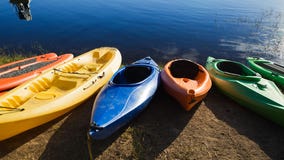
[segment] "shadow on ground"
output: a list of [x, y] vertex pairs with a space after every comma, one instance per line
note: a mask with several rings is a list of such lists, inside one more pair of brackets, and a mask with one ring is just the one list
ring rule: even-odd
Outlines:
[[123, 129], [119, 132], [107, 139], [103, 141], [97, 141], [92, 143], [92, 152], [93, 158], [98, 158], [107, 159], [112, 157], [115, 158], [119, 157], [123, 159], [154, 159], [177, 138], [183, 130], [183, 129], [189, 122], [197, 107], [193, 111], [189, 112], [184, 111], [173, 99], [164, 92], [162, 88], [158, 88], [158, 92], [151, 102], [147, 109], [140, 114], [128, 127]]
[[[239, 105], [233, 101], [226, 97], [219, 91], [214, 87], [210, 91], [204, 102], [205, 102], [206, 106], [210, 109], [219, 120], [223, 121], [236, 130], [239, 134], [247, 137], [259, 145], [260, 148], [272, 159], [284, 159], [284, 146], [283, 148], [284, 140], [284, 128], [268, 120], [267, 120], [253, 112]], [[217, 98], [221, 101], [216, 101]]]
[[162, 90], [160, 90], [156, 99], [153, 100], [149, 109], [145, 111], [145, 115], [137, 120], [136, 125], [132, 126], [133, 130], [132, 132], [133, 144], [135, 151], [134, 155], [139, 159], [154, 159], [170, 145], [180, 134], [183, 130], [185, 126], [187, 126], [190, 120], [194, 114], [198, 107], [198, 106], [194, 107], [190, 112], [185, 111], [180, 105]]
[[67, 119], [64, 122], [56, 131], [49, 140], [43, 153], [41, 154], [40, 159], [70, 159], [68, 160], [75, 159], [89, 159], [87, 144], [87, 138], [86, 134], [88, 129], [89, 123], [89, 119], [91, 115], [91, 112], [95, 95], [94, 95], [71, 112]]
[[[138, 117], [127, 126], [105, 140], [93, 142], [91, 146], [92, 150], [92, 154], [94, 158], [110, 159], [119, 157], [123, 159], [154, 159], [178, 137], [193, 115], [196, 109], [190, 112], [186, 112], [169, 96], [164, 92], [162, 88], [159, 88], [157, 93], [146, 110], [141, 113]], [[1, 152], [0, 156], [10, 160], [12, 158], [35, 159], [89, 159], [87, 133], [89, 125], [89, 120], [91, 115], [92, 107], [95, 97], [95, 95], [67, 114], [50, 122], [7, 140], [0, 143]]]
[[62, 116], [50, 122], [35, 128], [22, 133], [6, 140], [0, 142], [0, 158], [2, 158], [4, 157], [11, 152], [15, 150], [19, 147], [27, 143], [33, 139], [37, 136], [45, 132], [55, 123], [63, 119], [65, 115]]

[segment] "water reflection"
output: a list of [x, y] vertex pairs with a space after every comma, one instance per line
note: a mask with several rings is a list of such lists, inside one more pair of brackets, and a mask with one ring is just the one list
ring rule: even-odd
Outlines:
[[[195, 0], [188, 1], [182, 0], [173, 1], [157, 0], [153, 1], [149, 0], [144, 1], [114, 0], [107, 1], [95, 0], [75, 0], [66, 2], [66, 0], [57, 1], [44, 0], [33, 4], [33, 12], [38, 18], [31, 23], [20, 23], [10, 11], [11, 9], [9, 5], [1, 5], [5, 2], [0, 1], [0, 9], [2, 13], [2, 7], [7, 14], [0, 14], [0, 21], [5, 22], [0, 27], [0, 48], [10, 51], [25, 51], [24, 54], [28, 52], [40, 52], [43, 50], [63, 52], [74, 52], [74, 54], [78, 54], [95, 47], [106, 46], [114, 46], [120, 49], [123, 53], [125, 63], [134, 61], [141, 58], [149, 55], [161, 64], [173, 58], [189, 58], [204, 64], [208, 56], [212, 56], [222, 58], [226, 58], [244, 62], [246, 56], [257, 56], [280, 61], [284, 59], [284, 31], [283, 14], [284, 16], [283, 0], [276, 0], [272, 3], [267, 1], [259, 1], [253, 0], [241, 1], [207, 0], [203, 1]], [[9, 0], [15, 7], [21, 19], [31, 20], [30, 7], [29, 8], [30, 0]]]
[[28, 21], [32, 20], [32, 17], [30, 9], [30, 4], [31, 0], [10, 0], [10, 3], [14, 5], [19, 18], [19, 19], [23, 20], [27, 20]]
[[220, 40], [221, 46], [230, 48], [236, 51], [244, 53], [240, 56], [246, 57], [249, 53], [249, 55], [267, 57], [265, 58], [273, 59], [277, 61], [284, 58], [284, 32], [282, 24], [282, 18], [281, 13], [274, 10], [266, 10], [261, 13], [258, 17], [250, 18], [249, 17], [241, 18], [235, 24], [241, 26], [248, 26], [249, 30], [247, 30], [246, 36], [237, 35], [239, 37], [235, 37], [225, 38]]
[[193, 61], [200, 62], [200, 58], [199, 60], [200, 55], [199, 51], [195, 48], [192, 48], [182, 49], [174, 45], [170, 45], [168, 46], [167, 46], [159, 48], [157, 47], [156, 49], [154, 46], [153, 50], [155, 54], [156, 52], [159, 56], [158, 55], [157, 60], [158, 58], [160, 63], [165, 63], [170, 59], [185, 58], [189, 59]]

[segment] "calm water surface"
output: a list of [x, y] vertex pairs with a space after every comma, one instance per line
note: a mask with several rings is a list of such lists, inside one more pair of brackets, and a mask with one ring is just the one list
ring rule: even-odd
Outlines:
[[284, 0], [261, 1], [257, 0], [248, 0], [244, 1], [236, 0], [177, 0], [173, 1], [167, 0], [78, 0], [31, 0], [8, 0], [0, 2], [0, 54], [12, 54], [16, 53], [27, 54], [38, 54], [52, 51], [61, 54], [67, 52], [71, 52], [77, 55], [91, 49], [103, 46], [111, 46], [116, 47], [121, 51], [124, 63], [129, 63], [145, 56], [151, 56], [160, 64], [174, 58], [188, 58], [203, 64], [208, 56], [213, 56], [217, 58], [226, 58], [244, 62], [246, 56], [261, 56], [284, 64]]

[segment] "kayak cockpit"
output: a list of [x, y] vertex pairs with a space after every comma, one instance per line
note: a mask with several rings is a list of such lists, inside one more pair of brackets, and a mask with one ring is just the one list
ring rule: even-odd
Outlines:
[[190, 61], [186, 60], [180, 60], [178, 61], [174, 61], [169, 67], [170, 72], [173, 77], [178, 78], [182, 78], [195, 79], [199, 72], [199, 68], [198, 65]]
[[131, 84], [138, 83], [143, 81], [148, 77], [150, 76], [153, 70], [153, 68], [152, 67], [144, 66], [128, 66], [130, 67], [126, 67], [122, 72], [120, 72], [114, 77], [112, 82], [116, 84]]
[[247, 67], [241, 64], [230, 61], [224, 61], [217, 63], [217, 69], [219, 69], [219, 70], [228, 74], [231, 74], [241, 76], [257, 76], [256, 72], [253, 71]]

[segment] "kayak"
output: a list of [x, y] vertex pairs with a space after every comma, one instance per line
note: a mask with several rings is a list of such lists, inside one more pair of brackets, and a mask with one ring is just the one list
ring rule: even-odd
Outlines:
[[271, 61], [267, 60], [263, 58], [247, 57], [247, 60], [249, 67], [260, 74], [265, 78], [269, 79], [273, 81], [281, 87], [284, 88], [284, 66], [281, 65]]
[[8, 92], [6, 91], [2, 91], [4, 92], [0, 92], [0, 96], [4, 95], [4, 94]]
[[137, 61], [131, 64], [125, 66], [115, 73], [109, 82], [101, 89], [96, 98], [94, 102], [90, 123], [90, 128], [88, 132], [88, 135], [91, 140], [97, 140], [104, 139], [108, 137], [115, 132], [127, 124], [146, 108], [147, 105], [149, 104], [157, 89], [159, 84], [159, 75], [160, 71], [157, 64], [149, 57], [145, 57], [145, 58]]
[[229, 60], [221, 59], [216, 59], [212, 57], [208, 57], [207, 60], [206, 67], [214, 84], [226, 95], [240, 104], [264, 117], [284, 126], [284, 96], [274, 82], [263, 78], [257, 73], [248, 67], [241, 63]]
[[6, 93], [0, 97], [0, 140], [6, 139], [50, 121], [62, 115], [76, 107], [98, 91], [104, 84], [108, 82], [111, 77], [119, 68], [121, 64], [121, 53], [115, 48], [104, 47], [102, 48], [98, 48], [82, 54], [65, 63], [43, 73], [33, 79], [22, 84]]
[[0, 66], [0, 91], [3, 91], [8, 90], [17, 86], [39, 75], [40, 73], [45, 71], [72, 59], [73, 58], [73, 54], [64, 54], [58, 57], [56, 53], [48, 53], [41, 55], [32, 57], [17, 61], [6, 64]]
[[175, 60], [168, 61], [161, 72], [161, 78], [163, 86], [166, 92], [179, 102], [182, 107], [187, 111], [191, 110], [194, 106], [203, 100], [206, 96], [212, 85], [210, 77], [206, 69], [201, 65], [192, 61], [185, 59], [175, 59]]

